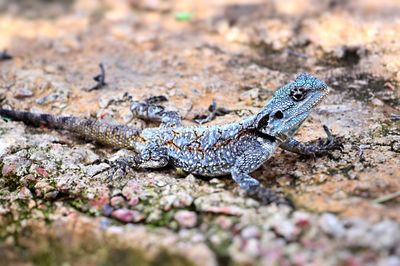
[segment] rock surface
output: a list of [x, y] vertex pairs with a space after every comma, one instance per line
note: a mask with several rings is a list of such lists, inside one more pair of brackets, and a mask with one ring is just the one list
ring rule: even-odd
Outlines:
[[[109, 180], [107, 170], [111, 167], [106, 163], [97, 163], [102, 158], [111, 159], [118, 155], [114, 150], [86, 142], [67, 133], [27, 127], [20, 123], [0, 120], [0, 265], [97, 265], [101, 264], [138, 265], [384, 265], [400, 265], [400, 122], [397, 118], [400, 112], [400, 1], [393, 0], [320, 1], [316, 0], [258, 1], [231, 0], [213, 1], [157, 1], [141, 0], [129, 1], [93, 0], [53, 1], [0, 1], [0, 50], [6, 49], [13, 59], [0, 60], [0, 105], [27, 110], [95, 117], [141, 127], [145, 122], [131, 118], [128, 101], [161, 94], [168, 97], [167, 108], [180, 111], [187, 125], [216, 99], [217, 106], [236, 111], [216, 118], [212, 124], [235, 120], [260, 108], [276, 88], [303, 71], [311, 72], [327, 82], [331, 89], [330, 94], [301, 128], [297, 138], [307, 141], [324, 136], [322, 124], [328, 125], [344, 142], [344, 150], [315, 160], [280, 151], [253, 175], [267, 186], [281, 189], [292, 198], [297, 207], [295, 211], [275, 206], [260, 206], [256, 201], [242, 197], [230, 177], [208, 180], [179, 175], [172, 168], [155, 171], [131, 171], [125, 176]], [[106, 72], [106, 85], [96, 90], [89, 90], [97, 84], [92, 78], [99, 74], [98, 64], [103, 62]]]

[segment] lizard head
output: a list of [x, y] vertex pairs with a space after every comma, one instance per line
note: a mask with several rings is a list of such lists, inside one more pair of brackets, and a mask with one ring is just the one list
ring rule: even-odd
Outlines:
[[272, 97], [267, 103], [265, 107], [256, 116], [256, 128], [259, 132], [276, 138], [280, 141], [284, 141], [288, 138], [294, 135], [297, 130], [304, 121], [309, 115], [313, 108], [320, 103], [323, 98], [327, 95], [328, 91], [327, 85], [322, 81], [315, 77], [307, 73], [302, 73], [292, 82], [285, 85], [277, 90]]

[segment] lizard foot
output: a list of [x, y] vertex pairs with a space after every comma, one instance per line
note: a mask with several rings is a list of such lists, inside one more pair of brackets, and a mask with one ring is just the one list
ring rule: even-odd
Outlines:
[[213, 120], [218, 116], [222, 116], [227, 114], [231, 112], [231, 111], [225, 108], [221, 107], [218, 107], [217, 109], [217, 105], [215, 100], [213, 100], [211, 104], [208, 108], [208, 114], [198, 115], [194, 117], [192, 121], [193, 121], [198, 124], [204, 124], [209, 122]]
[[96, 85], [89, 89], [87, 90], [90, 91], [97, 90], [102, 88], [103, 87], [107, 85], [107, 83], [105, 81], [106, 76], [104, 66], [101, 62], [99, 65], [101, 73], [92, 78], [98, 83]]
[[133, 101], [130, 108], [133, 113], [138, 115], [139, 116], [146, 117], [150, 115], [161, 114], [166, 110], [163, 106], [157, 105], [156, 104], [167, 101], [169, 100], [166, 97], [161, 95], [162, 96], [153, 96], [141, 101]]
[[328, 138], [324, 139], [319, 139], [317, 143], [315, 144], [307, 145], [305, 153], [312, 156], [329, 154], [330, 151], [338, 150], [341, 151], [343, 150], [343, 144], [334, 136], [326, 125], [323, 125], [323, 128]]
[[321, 144], [318, 145], [320, 146], [322, 151], [326, 152], [336, 150], [342, 151], [343, 149], [343, 144], [334, 136], [326, 125], [323, 125], [323, 128], [327, 136], [327, 139]]
[[162, 95], [158, 95], [160, 96], [152, 96], [144, 100], [142, 100], [148, 104], [154, 104], [163, 102], [168, 101], [167, 97]]
[[166, 111], [164, 106], [158, 104], [169, 100], [166, 97], [161, 95], [162, 96], [153, 96], [144, 100], [140, 101], [132, 101], [130, 109], [134, 116], [143, 119], [151, 121], [160, 122], [162, 127], [177, 127], [181, 125], [181, 118], [179, 114], [175, 111]]
[[261, 186], [254, 187], [250, 189], [246, 190], [246, 195], [258, 201], [263, 205], [268, 205], [274, 203], [278, 205], [285, 205], [294, 208], [294, 205], [292, 201], [278, 192], [274, 190], [266, 188], [260, 185]]
[[109, 179], [120, 178], [126, 175], [129, 171], [130, 170], [134, 169], [139, 164], [134, 156], [131, 156], [127, 157], [119, 157], [116, 159], [110, 162], [111, 167], [109, 170]]
[[114, 160], [102, 159], [100, 159], [96, 160], [93, 164], [97, 164], [104, 163], [108, 164], [110, 167], [101, 171], [96, 173], [95, 175], [97, 175], [107, 171], [107, 180], [110, 181], [115, 180], [113, 179], [118, 179], [126, 175], [131, 168], [132, 170], [133, 165], [132, 160], [134, 159], [127, 157], [120, 157]]

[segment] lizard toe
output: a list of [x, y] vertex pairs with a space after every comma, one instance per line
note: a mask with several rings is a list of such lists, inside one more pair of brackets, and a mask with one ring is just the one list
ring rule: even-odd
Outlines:
[[285, 205], [294, 208], [294, 205], [292, 201], [277, 191], [261, 186], [258, 186], [258, 187], [251, 190], [247, 191], [248, 196], [257, 200], [263, 205], [267, 205], [275, 203], [275, 204], [280, 205]]

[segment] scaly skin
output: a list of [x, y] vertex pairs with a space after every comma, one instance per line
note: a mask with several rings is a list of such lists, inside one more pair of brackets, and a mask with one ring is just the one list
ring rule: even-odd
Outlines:
[[87, 138], [116, 147], [125, 148], [132, 151], [132, 155], [117, 161], [121, 164], [136, 168], [159, 168], [170, 164], [187, 172], [205, 176], [217, 176], [231, 174], [233, 178], [247, 194], [258, 199], [264, 203], [276, 202], [278, 203], [287, 202], [274, 192], [262, 187], [258, 181], [249, 175], [271, 157], [274, 152], [278, 147], [301, 154], [312, 155], [325, 153], [329, 150], [341, 148], [338, 144], [334, 142], [331, 133], [325, 127], [328, 137], [328, 142], [317, 145], [306, 145], [295, 140], [293, 136], [315, 106], [328, 94], [326, 83], [308, 74], [300, 74], [294, 81], [277, 90], [274, 95], [258, 113], [240, 121], [223, 125], [211, 126], [198, 126], [186, 127], [182, 126], [179, 114], [175, 112], [167, 111], [156, 103], [167, 99], [163, 97], [153, 97], [144, 101], [134, 102], [131, 107], [134, 116], [149, 120], [162, 122], [159, 128], [147, 128], [141, 131], [135, 128], [122, 125], [112, 125], [88, 119], [82, 119], [74, 117], [60, 117], [47, 114], [35, 114], [27, 112], [0, 109], [0, 115], [37, 126], [42, 125], [52, 128], [65, 129]]

